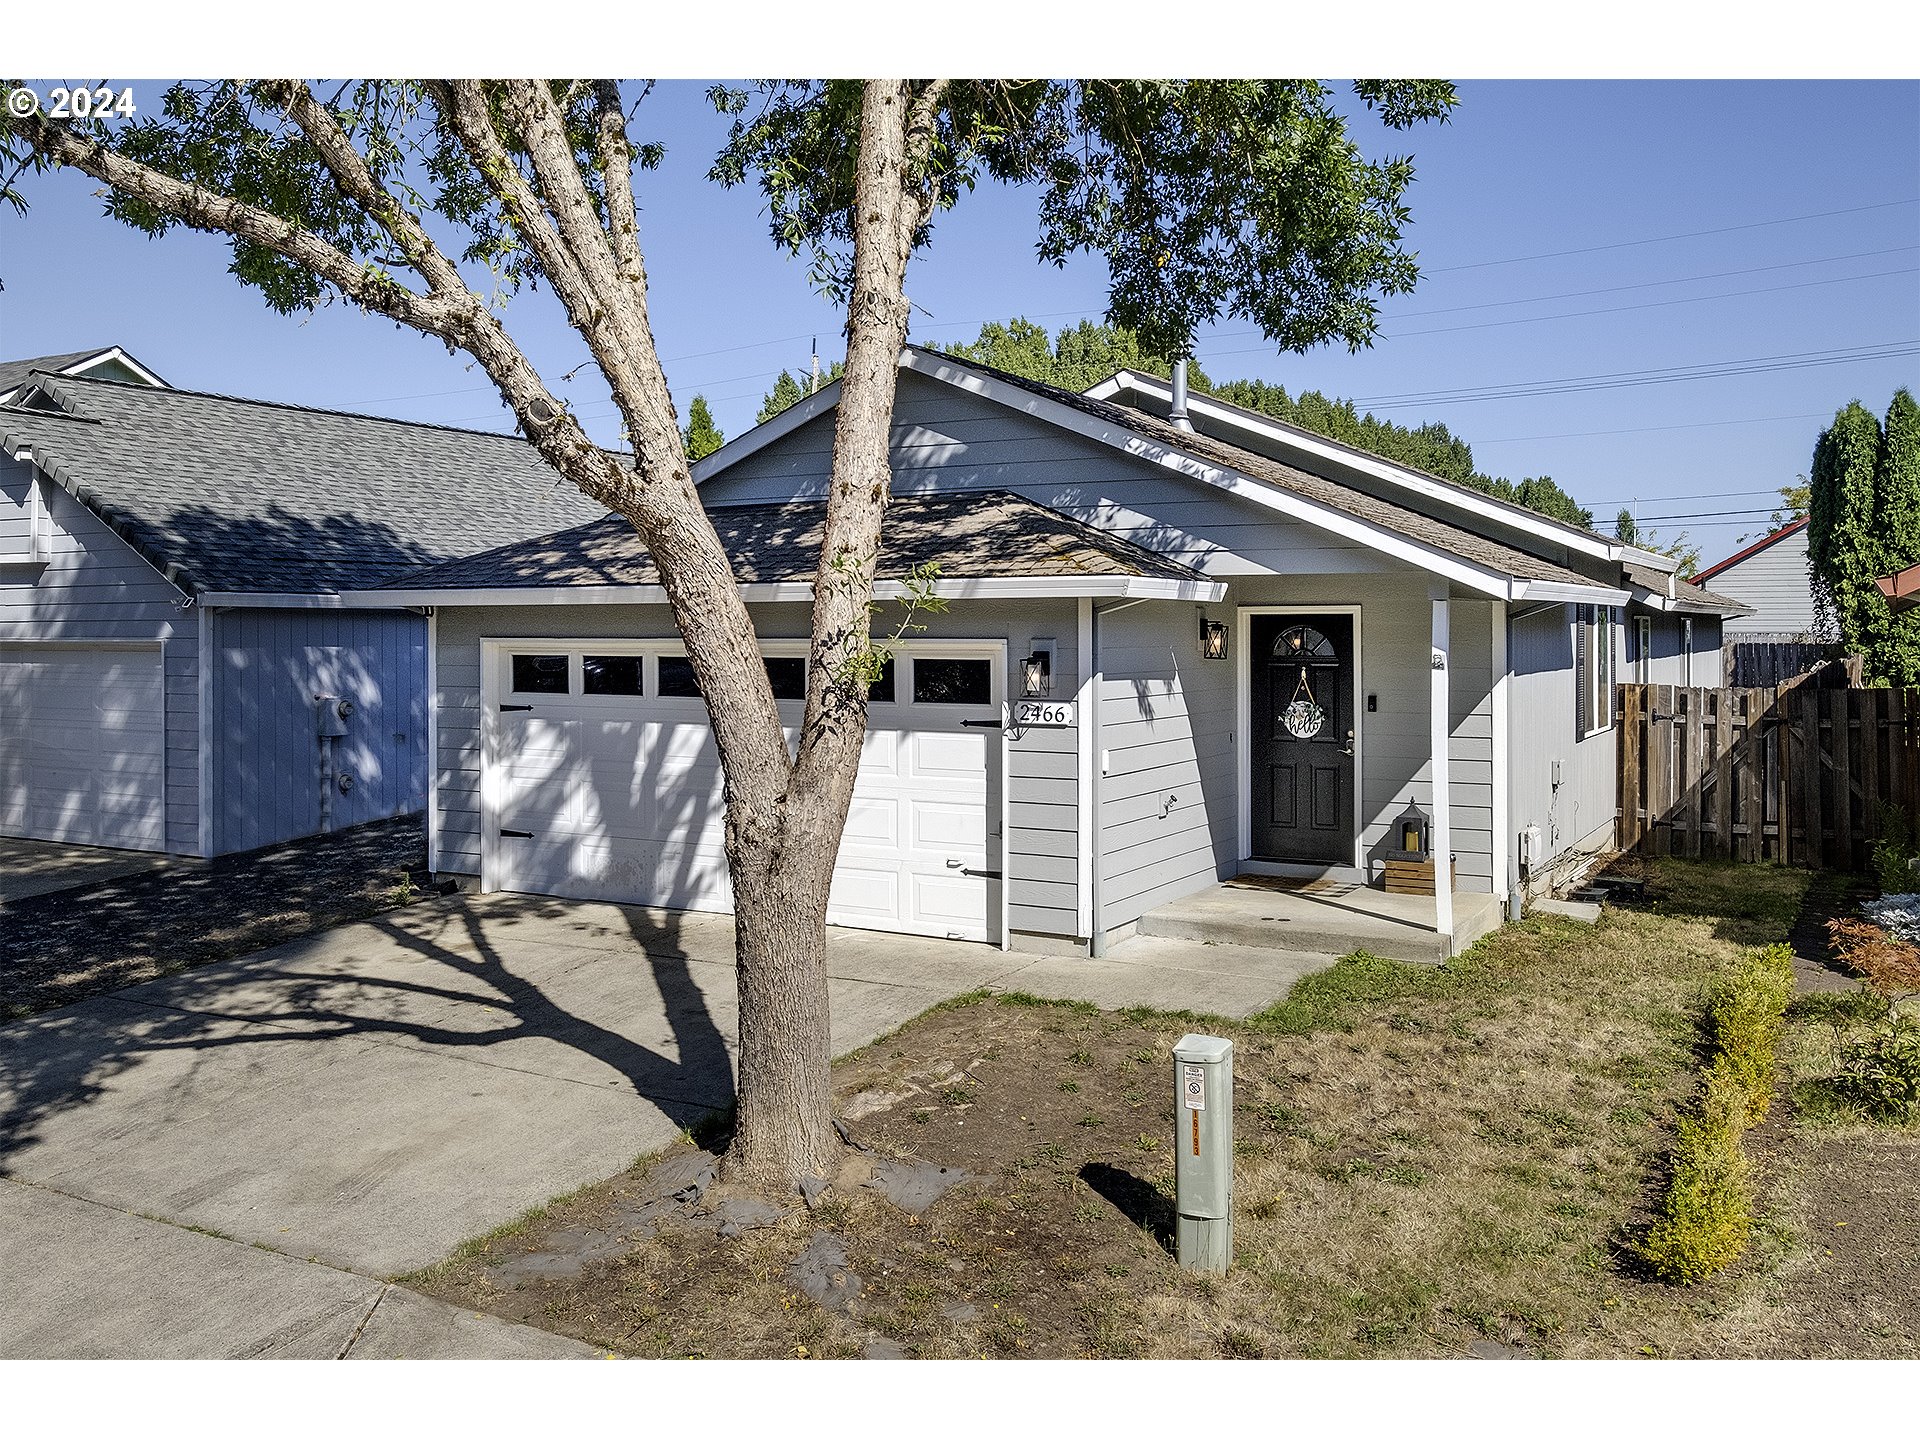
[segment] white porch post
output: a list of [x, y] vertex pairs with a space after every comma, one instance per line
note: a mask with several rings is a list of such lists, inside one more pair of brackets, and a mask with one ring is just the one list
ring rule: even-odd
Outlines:
[[1454, 931], [1452, 902], [1449, 739], [1450, 735], [1449, 676], [1450, 660], [1450, 612], [1445, 581], [1436, 581], [1430, 590], [1431, 616], [1430, 728], [1433, 826], [1432, 849], [1434, 863], [1436, 931], [1451, 941]]

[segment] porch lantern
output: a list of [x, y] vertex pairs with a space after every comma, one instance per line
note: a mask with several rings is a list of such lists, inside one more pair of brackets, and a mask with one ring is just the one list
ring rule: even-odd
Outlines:
[[1044, 697], [1050, 693], [1050, 654], [1045, 651], [1035, 651], [1021, 661], [1022, 679], [1022, 692], [1024, 697]]
[[1431, 839], [1431, 819], [1414, 803], [1410, 802], [1407, 808], [1396, 821], [1396, 832], [1399, 843], [1393, 854], [1394, 858], [1423, 862], [1429, 858]]
[[1205, 619], [1203, 615], [1201, 622], [1201, 653], [1203, 658], [1209, 660], [1223, 660], [1227, 658], [1228, 648], [1228, 625], [1223, 621]]

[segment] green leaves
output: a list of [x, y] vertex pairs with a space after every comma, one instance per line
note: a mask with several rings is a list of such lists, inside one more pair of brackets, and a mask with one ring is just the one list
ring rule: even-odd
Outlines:
[[725, 437], [714, 421], [705, 396], [696, 394], [690, 403], [688, 423], [682, 428], [682, 438], [689, 463], [695, 463], [721, 448], [725, 442]]
[[[1404, 156], [1370, 160], [1354, 142], [1326, 87], [1312, 80], [953, 81], [941, 99], [928, 159], [910, 180], [934, 215], [986, 177], [1041, 190], [1038, 257], [1059, 265], [1078, 252], [1100, 255], [1111, 272], [1109, 320], [1133, 332], [1147, 354], [1185, 354], [1198, 327], [1229, 316], [1250, 320], [1282, 349], [1301, 350], [1332, 340], [1360, 349], [1376, 335], [1378, 299], [1412, 289], [1418, 270], [1400, 243], [1413, 168]], [[767, 200], [775, 243], [811, 257], [815, 282], [837, 299], [845, 296], [859, 82], [769, 81], [748, 92], [716, 88], [710, 96], [735, 124], [711, 175], [726, 185], [756, 182]], [[1444, 117], [1458, 100], [1451, 85], [1437, 81], [1370, 81], [1355, 87], [1364, 104], [1392, 129]]]
[[1893, 615], [1874, 580], [1920, 560], [1920, 411], [1904, 387], [1892, 399], [1885, 427], [1857, 400], [1842, 409], [1817, 441], [1810, 478], [1808, 561], [1819, 616], [1849, 653], [1865, 656], [1864, 677], [1873, 685], [1920, 686], [1920, 614]]

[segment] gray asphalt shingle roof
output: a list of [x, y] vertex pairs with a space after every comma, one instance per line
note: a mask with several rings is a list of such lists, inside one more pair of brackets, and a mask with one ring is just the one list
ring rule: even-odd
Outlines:
[[91, 349], [63, 354], [0, 362], [0, 395], [6, 394], [23, 384], [33, 371], [60, 372], [81, 362], [106, 353], [114, 347], [98, 347]]
[[[1671, 576], [1673, 589], [1672, 599], [1680, 609], [1731, 616], [1754, 614], [1751, 607], [1683, 579], [1677, 575]], [[1629, 563], [1622, 566], [1631, 585], [1665, 596], [1668, 592], [1669, 576], [1664, 572]]]
[[[937, 562], [942, 578], [1110, 576], [1199, 581], [1199, 572], [1114, 535], [1005, 491], [899, 496], [889, 506], [876, 577], [898, 581], [917, 565]], [[629, 522], [616, 514], [587, 525], [405, 574], [388, 582], [388, 587], [427, 590], [658, 585], [659, 571]], [[824, 502], [815, 500], [723, 507], [709, 512], [741, 583], [811, 582], [817, 572], [825, 511]]]
[[16, 407], [0, 408], [0, 435], [8, 449], [31, 444], [38, 464], [105, 518], [129, 544], [189, 592], [324, 592], [367, 587], [397, 572], [582, 523], [607, 513], [558, 476], [530, 444], [517, 436], [459, 430], [380, 418], [80, 377], [43, 376], [40, 384], [66, 413]]

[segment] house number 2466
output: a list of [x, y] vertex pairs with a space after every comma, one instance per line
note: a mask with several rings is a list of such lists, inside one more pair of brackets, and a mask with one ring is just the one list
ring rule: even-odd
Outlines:
[[1070, 701], [1049, 701], [1023, 700], [1016, 703], [1014, 711], [1013, 722], [1016, 727], [1069, 727], [1075, 724], [1075, 703]]

